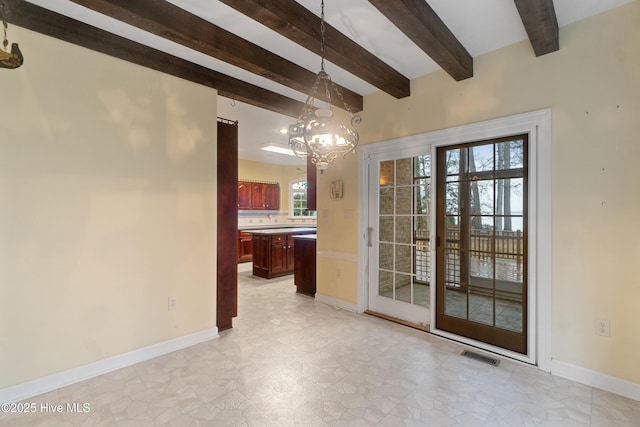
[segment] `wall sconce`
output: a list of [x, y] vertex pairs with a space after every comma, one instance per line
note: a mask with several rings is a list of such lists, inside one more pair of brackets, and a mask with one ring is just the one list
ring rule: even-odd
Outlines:
[[333, 199], [342, 199], [343, 197], [343, 182], [342, 180], [339, 180], [331, 182], [330, 187], [330, 198]]

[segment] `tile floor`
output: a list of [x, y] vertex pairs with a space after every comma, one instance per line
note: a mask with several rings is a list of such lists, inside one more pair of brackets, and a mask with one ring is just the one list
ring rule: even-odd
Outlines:
[[84, 414], [38, 414], [34, 416], [0, 416], [2, 426], [326, 426], [640, 426], [640, 403], [547, 374], [534, 368], [506, 360], [494, 367], [460, 356], [463, 347], [422, 332], [373, 317], [338, 310], [296, 293], [290, 277], [268, 280], [252, 278], [245, 263], [240, 274], [239, 313], [232, 330], [223, 332], [217, 339], [64, 388], [29, 400], [38, 403], [89, 402], [92, 411]]

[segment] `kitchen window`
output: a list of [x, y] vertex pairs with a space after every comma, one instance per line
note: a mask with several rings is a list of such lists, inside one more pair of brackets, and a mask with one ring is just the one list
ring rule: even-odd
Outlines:
[[316, 217], [316, 211], [308, 210], [307, 207], [307, 180], [299, 180], [291, 183], [290, 188], [290, 216], [294, 218], [312, 217]]

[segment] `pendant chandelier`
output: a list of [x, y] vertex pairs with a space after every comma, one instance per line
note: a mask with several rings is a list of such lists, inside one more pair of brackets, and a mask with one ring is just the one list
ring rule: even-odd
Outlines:
[[2, 46], [0, 49], [0, 68], [15, 69], [23, 65], [24, 59], [17, 43], [12, 43], [11, 47], [11, 51], [7, 51], [9, 42], [7, 36], [8, 26], [7, 21], [9, 13], [9, 9], [8, 6], [4, 0], [0, 0], [0, 20], [2, 23], [4, 36]]
[[[329, 75], [325, 70], [324, 56], [325, 34], [324, 7], [324, 0], [321, 0], [321, 68], [317, 75], [297, 122], [289, 126], [288, 131], [290, 147], [298, 157], [310, 157], [313, 164], [322, 172], [340, 155], [344, 156], [355, 151], [358, 144], [359, 136], [355, 126], [361, 122], [361, 116], [353, 114], [338, 88]], [[331, 95], [333, 91], [351, 117], [350, 123], [342, 123], [336, 120], [331, 104]], [[314, 104], [319, 90], [323, 90], [329, 108], [317, 108]]]

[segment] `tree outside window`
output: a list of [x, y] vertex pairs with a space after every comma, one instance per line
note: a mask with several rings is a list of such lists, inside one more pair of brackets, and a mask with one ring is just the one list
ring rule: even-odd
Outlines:
[[291, 207], [290, 211], [292, 217], [315, 217], [317, 211], [307, 210], [307, 180], [302, 180], [291, 183], [290, 190], [290, 205]]

